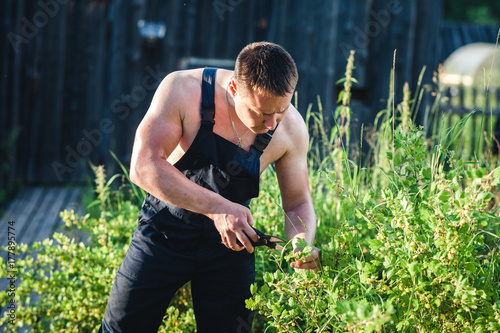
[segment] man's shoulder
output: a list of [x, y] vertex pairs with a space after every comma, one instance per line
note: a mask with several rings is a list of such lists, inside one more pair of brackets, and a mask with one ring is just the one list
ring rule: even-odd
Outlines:
[[289, 160], [290, 157], [294, 158], [294, 156], [303, 155], [303, 151], [307, 149], [309, 142], [308, 132], [303, 118], [296, 108], [291, 105], [285, 116], [273, 136], [273, 140], [271, 142], [271, 148], [264, 157], [267, 164], [274, 162]]
[[190, 69], [171, 72], [163, 79], [160, 85], [155, 93], [155, 97], [152, 103], [152, 108], [159, 107], [157, 111], [161, 111], [161, 112], [177, 110], [179, 112], [184, 113], [186, 109], [191, 108], [201, 97], [201, 81], [203, 69]]
[[164, 79], [162, 83], [166, 86], [168, 86], [168, 89], [176, 92], [177, 93], [191, 93], [195, 90], [199, 90], [200, 88], [201, 81], [203, 69], [190, 69], [188, 70], [181, 70], [172, 72], [167, 75]]
[[304, 119], [298, 110], [291, 104], [286, 116], [284, 117], [283, 124], [279, 124], [284, 128], [283, 132], [289, 137], [289, 142], [292, 142], [296, 140], [308, 140], [308, 134]]

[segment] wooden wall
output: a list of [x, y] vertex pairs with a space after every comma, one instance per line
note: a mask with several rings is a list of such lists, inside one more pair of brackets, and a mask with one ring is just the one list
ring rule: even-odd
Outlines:
[[[438, 63], [441, 2], [428, 0], [253, 0], [137, 0], [83, 1], [67, 0], [3, 0], [0, 6], [1, 27], [0, 138], [2, 153], [6, 158], [0, 170], [0, 186], [4, 187], [16, 180], [26, 183], [50, 183], [82, 181], [88, 158], [94, 163], [110, 162], [110, 148], [126, 163], [129, 159], [135, 130], [144, 113], [159, 82], [168, 73], [177, 69], [183, 57], [234, 59], [242, 47], [251, 41], [268, 40], [282, 44], [296, 60], [300, 77], [298, 88], [299, 108], [302, 113], [319, 95], [327, 116], [335, 107], [337, 81], [343, 77], [348, 53], [352, 49], [356, 50], [355, 76], [360, 83], [354, 87], [353, 96], [356, 116], [358, 123], [369, 123], [382, 108], [389, 89], [389, 76], [396, 48], [396, 85], [401, 88], [407, 80], [413, 87], [423, 66], [428, 66], [426, 79], [428, 83]], [[166, 36], [162, 40], [150, 43], [142, 40], [136, 24], [141, 19], [164, 21], [167, 27]]]
[[495, 43], [498, 37], [500, 26], [500, 21], [498, 26], [457, 23], [448, 23], [446, 22], [441, 25], [440, 60], [443, 61], [452, 53], [457, 49], [462, 46], [472, 43], [484, 42], [485, 43]]

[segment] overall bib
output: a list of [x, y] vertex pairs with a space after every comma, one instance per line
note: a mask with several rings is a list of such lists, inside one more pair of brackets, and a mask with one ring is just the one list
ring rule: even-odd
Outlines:
[[[135, 332], [140, 333], [157, 332], [172, 297], [179, 288], [190, 281], [197, 328], [197, 332], [232, 333], [251, 332], [253, 313], [245, 307], [245, 300], [251, 296], [250, 287], [255, 277], [255, 256], [245, 250], [237, 252], [227, 248], [221, 242], [221, 238], [212, 220], [207, 217], [166, 203], [148, 194], [140, 211], [137, 228], [134, 230], [130, 246], [116, 276], [109, 298], [103, 322], [99, 332]], [[260, 157], [272, 137], [273, 131], [257, 135], [256, 140], [248, 152], [213, 132], [215, 113], [214, 95], [216, 68], [207, 68], [203, 71], [201, 113], [201, 126], [192, 144], [186, 153], [174, 166], [193, 182], [213, 191], [234, 202], [248, 206], [251, 198], [259, 196]]]

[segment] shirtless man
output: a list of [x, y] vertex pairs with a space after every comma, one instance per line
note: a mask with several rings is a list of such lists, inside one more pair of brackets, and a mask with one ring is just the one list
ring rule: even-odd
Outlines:
[[[316, 229], [316, 220], [309, 189], [307, 165], [308, 133], [301, 114], [290, 104], [298, 78], [295, 62], [282, 47], [272, 43], [263, 42], [247, 45], [238, 56], [234, 71], [210, 69], [196, 69], [171, 73], [162, 81], [145, 116], [137, 130], [131, 162], [131, 180], [149, 193], [140, 212], [138, 226], [134, 232], [130, 247], [116, 276], [100, 332], [156, 332], [172, 297], [181, 286], [190, 281], [198, 332], [243, 332], [251, 327], [252, 315], [243, 302], [251, 296], [249, 288], [255, 277], [253, 247], [250, 240], [258, 241], [258, 236], [251, 227], [254, 223], [248, 205], [251, 198], [258, 196], [259, 174], [274, 161], [285, 214], [285, 233], [297, 253], [296, 239], [303, 238], [312, 246]], [[315, 247], [311, 256], [290, 264], [295, 269], [318, 269], [320, 251]]]

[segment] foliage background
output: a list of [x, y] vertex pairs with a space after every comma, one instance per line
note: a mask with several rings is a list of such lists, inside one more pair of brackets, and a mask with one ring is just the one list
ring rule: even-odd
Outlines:
[[483, 24], [490, 24], [497, 25], [500, 21], [500, 2], [493, 0], [478, 0], [474, 1], [462, 0], [443, 0], [443, 19], [447, 21], [462, 22], [469, 22]]

